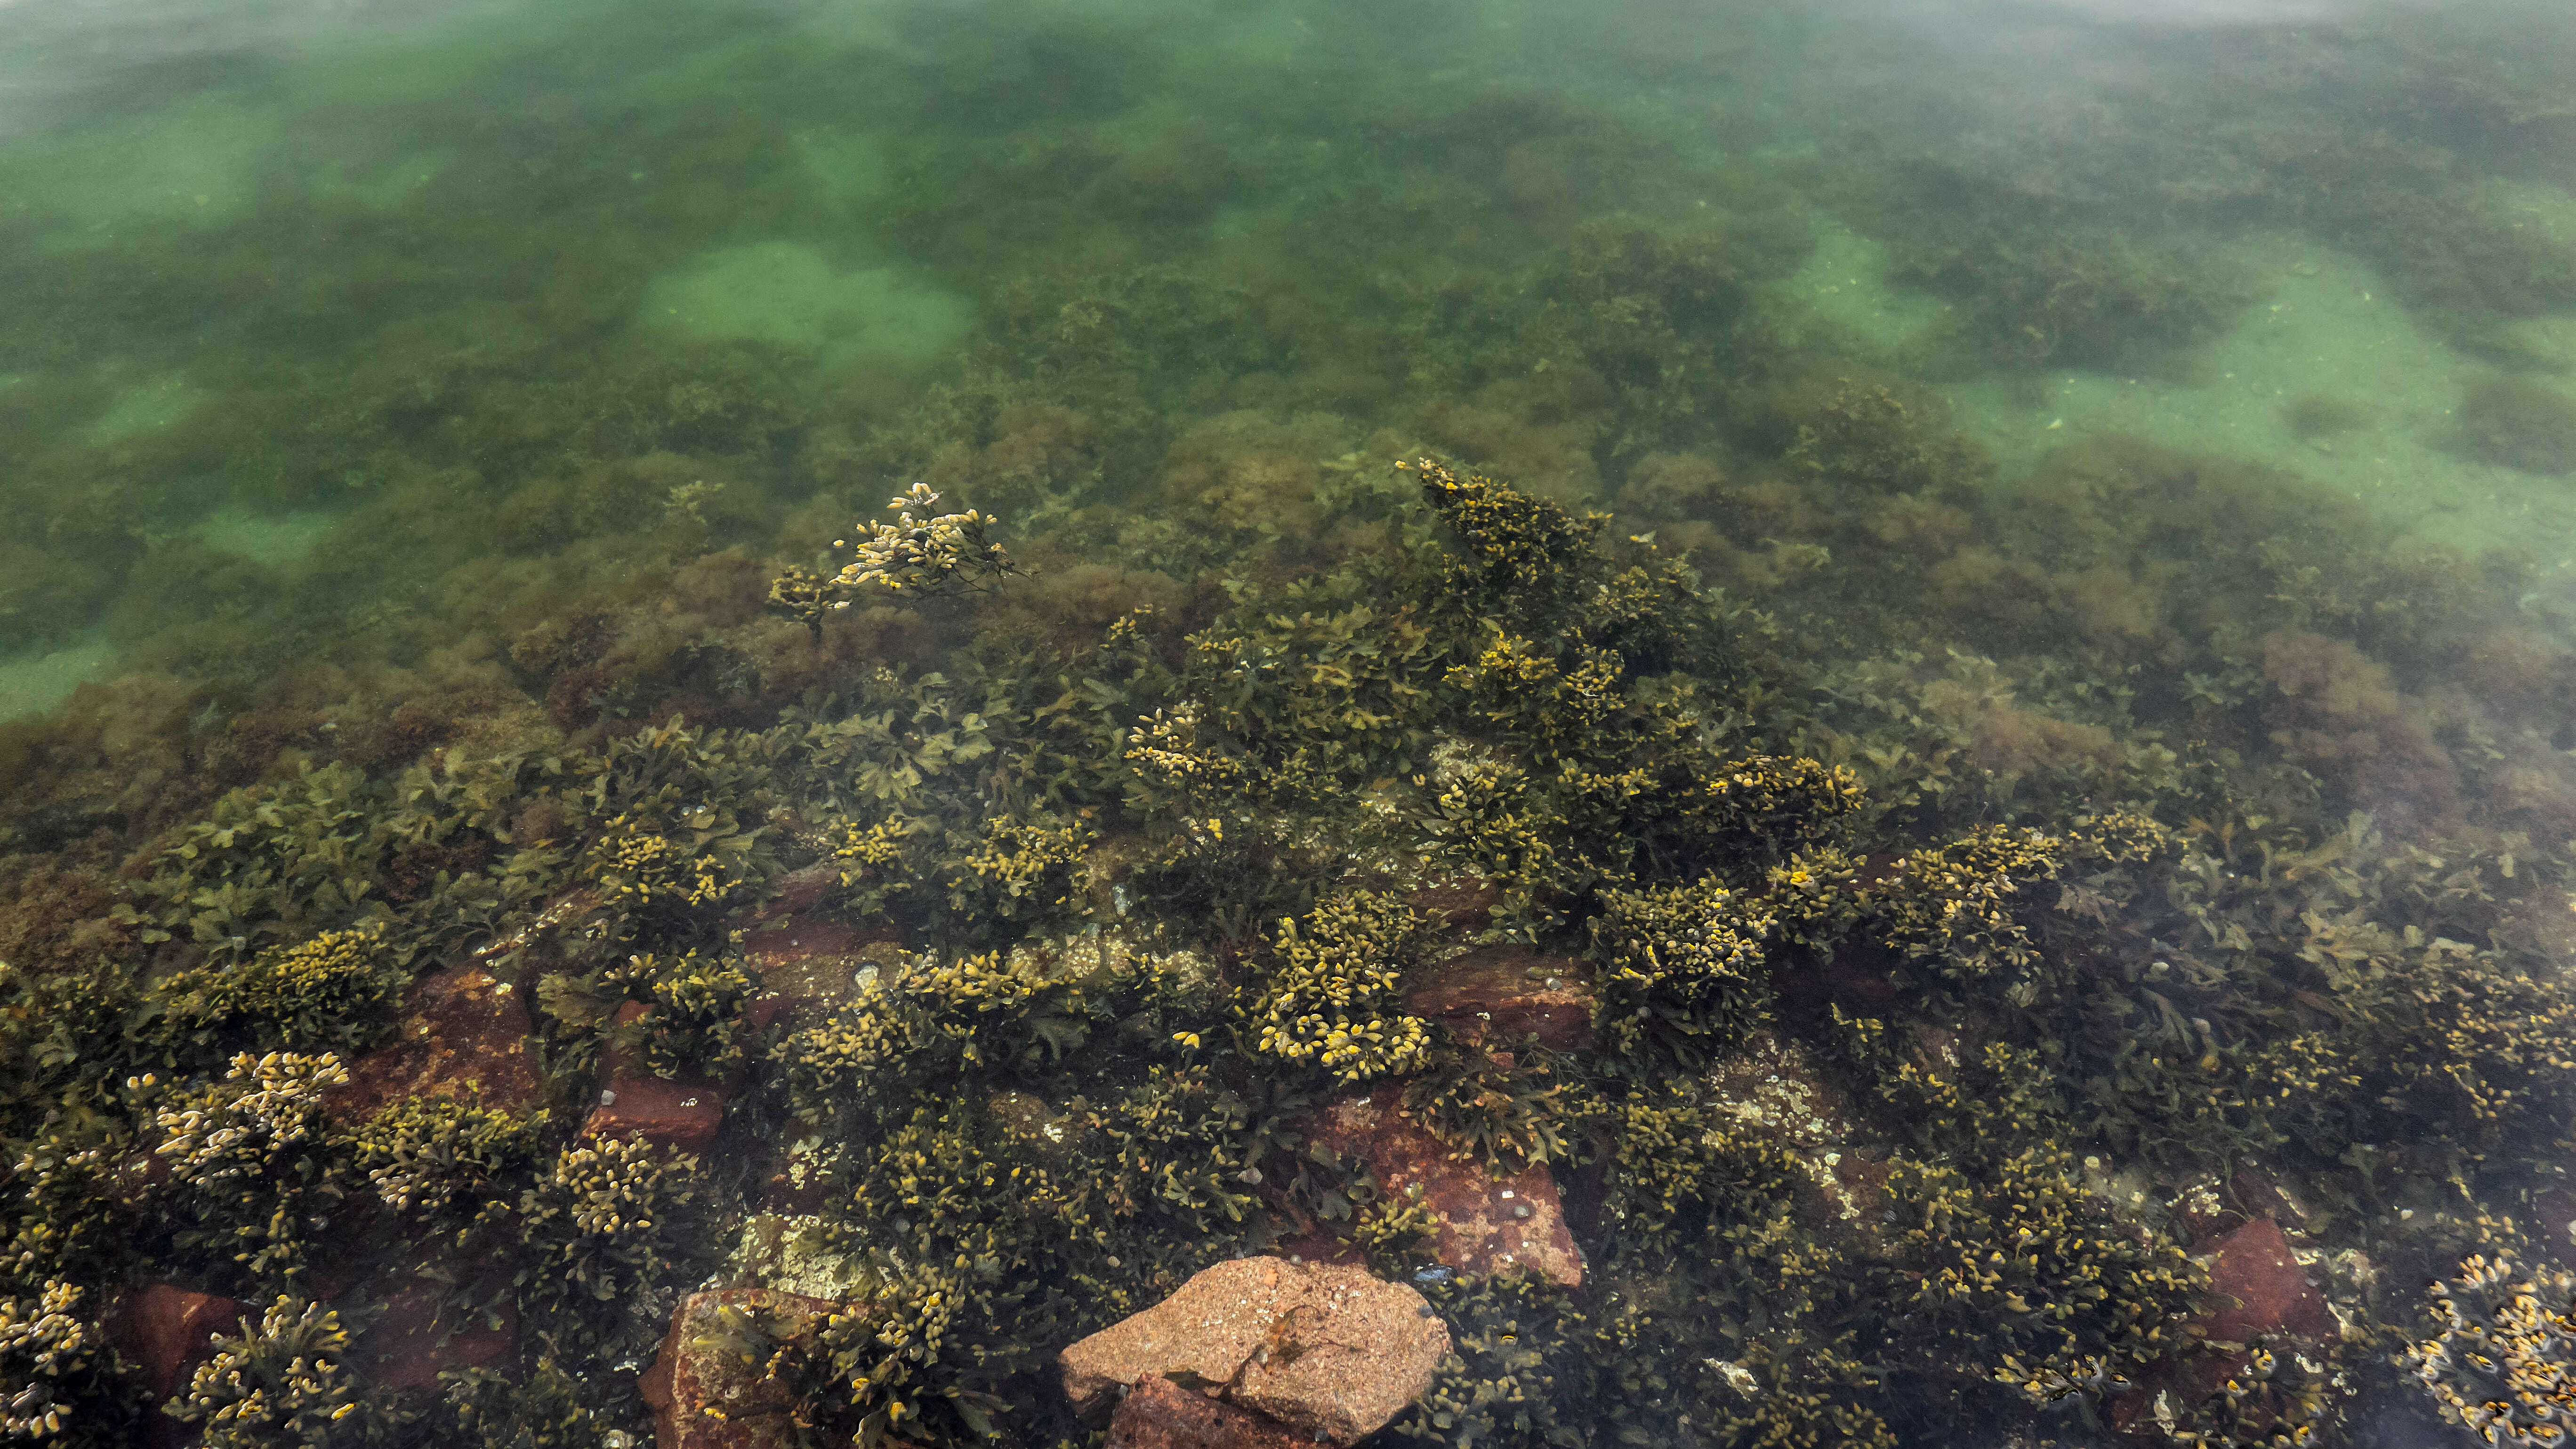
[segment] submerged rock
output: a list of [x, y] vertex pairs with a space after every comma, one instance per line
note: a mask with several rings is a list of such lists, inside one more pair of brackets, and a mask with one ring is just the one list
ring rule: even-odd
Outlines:
[[428, 1283], [407, 1283], [382, 1300], [383, 1313], [353, 1343], [351, 1358], [376, 1386], [389, 1390], [437, 1387], [441, 1373], [503, 1364], [516, 1356], [520, 1339], [520, 1314], [515, 1300], [505, 1297], [496, 1300], [497, 1323], [471, 1313], [461, 1321], [440, 1319], [437, 1289]]
[[[704, 1154], [722, 1128], [729, 1085], [702, 1072], [690, 1071], [666, 1079], [626, 1053], [611, 1051], [598, 1104], [586, 1119], [580, 1133], [584, 1139], [639, 1138], [677, 1153]], [[628, 1002], [620, 1008], [615, 1021], [621, 1028], [646, 1017], [652, 1008], [642, 1003]]]
[[1106, 1449], [1311, 1449], [1314, 1438], [1268, 1417], [1182, 1388], [1165, 1378], [1149, 1377], [1139, 1380], [1120, 1401], [1107, 1429]]
[[[1422, 1394], [1451, 1345], [1447, 1330], [1415, 1289], [1381, 1281], [1356, 1268], [1247, 1257], [1203, 1270], [1163, 1302], [1064, 1349], [1060, 1361], [1066, 1390], [1078, 1410], [1095, 1422], [1119, 1391], [1156, 1380], [1284, 1425], [1304, 1442], [1354, 1443], [1384, 1425]], [[1152, 1397], [1130, 1417], [1132, 1432], [1142, 1435], [1151, 1419], [1167, 1437], [1134, 1439], [1141, 1444], [1263, 1444], [1259, 1437], [1196, 1440], [1174, 1437], [1191, 1422], [1167, 1416], [1172, 1406], [1159, 1388], [1147, 1388]]]
[[1409, 984], [1405, 1002], [1408, 1012], [1444, 1023], [1464, 1041], [1506, 1045], [1528, 1036], [1557, 1051], [1583, 1051], [1594, 1046], [1592, 966], [1580, 958], [1539, 954], [1523, 946], [1503, 945], [1471, 949], [1420, 970]]
[[799, 1441], [790, 1414], [794, 1406], [783, 1388], [764, 1376], [764, 1365], [727, 1357], [718, 1346], [716, 1313], [729, 1307], [761, 1314], [787, 1339], [811, 1332], [844, 1307], [841, 1303], [766, 1290], [732, 1289], [695, 1293], [681, 1303], [652, 1366], [644, 1374], [640, 1391], [655, 1415], [657, 1449], [782, 1449]]
[[[2195, 1255], [2210, 1263], [2206, 1311], [2187, 1328], [2179, 1350], [2134, 1372], [2134, 1390], [2109, 1402], [2110, 1425], [2137, 1441], [2171, 1443], [2160, 1421], [2177, 1415], [2197, 1426], [2208, 1407], [2224, 1401], [2239, 1427], [2283, 1435], [2318, 1419], [2328, 1399], [2318, 1388], [2301, 1386], [2318, 1376], [2313, 1366], [2336, 1365], [2336, 1328], [2325, 1298], [2300, 1262], [2284, 1230], [2270, 1218], [2254, 1218], [2199, 1246]], [[2221, 1393], [2228, 1385], [2238, 1386], [2233, 1397]]]
[[2273, 1335], [2325, 1336], [2333, 1326], [2323, 1298], [2302, 1268], [2282, 1228], [2268, 1219], [2256, 1219], [2232, 1230], [2203, 1251], [2216, 1254], [2210, 1269], [2209, 1293], [2213, 1308], [2200, 1327], [2209, 1340], [2239, 1343]]
[[1477, 1276], [1526, 1269], [1568, 1286], [1581, 1286], [1585, 1268], [1566, 1221], [1557, 1185], [1546, 1165], [1535, 1165], [1503, 1178], [1492, 1175], [1480, 1160], [1462, 1158], [1421, 1125], [1401, 1114], [1402, 1084], [1386, 1083], [1354, 1091], [1326, 1104], [1308, 1124], [1311, 1143], [1363, 1161], [1389, 1198], [1400, 1199], [1419, 1188], [1422, 1203], [1440, 1218], [1426, 1250], [1440, 1263]]
[[[213, 1335], [239, 1333], [248, 1310], [237, 1301], [156, 1282], [122, 1296], [105, 1313], [102, 1325], [118, 1352], [135, 1367], [135, 1379], [157, 1406], [186, 1387], [198, 1366], [213, 1357]], [[144, 1449], [172, 1449], [192, 1440], [192, 1429], [156, 1411], [146, 1416]]]
[[513, 1111], [538, 1104], [544, 1094], [539, 1070], [529, 1047], [533, 1027], [528, 1007], [514, 988], [470, 963], [422, 977], [406, 993], [395, 1039], [349, 1064], [349, 1082], [325, 1091], [325, 1106], [336, 1122], [359, 1123], [390, 1103], [408, 1098], [472, 1094], [485, 1107]]

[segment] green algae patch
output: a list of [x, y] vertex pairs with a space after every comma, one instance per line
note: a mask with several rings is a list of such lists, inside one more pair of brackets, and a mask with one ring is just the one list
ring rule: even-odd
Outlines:
[[894, 266], [840, 270], [815, 247], [777, 240], [709, 252], [687, 269], [658, 278], [648, 288], [641, 323], [650, 330], [692, 342], [765, 342], [814, 351], [833, 372], [871, 365], [915, 369], [945, 359], [962, 341], [973, 318], [967, 301], [916, 281]]
[[105, 411], [91, 422], [84, 439], [95, 445], [107, 445], [174, 426], [188, 418], [210, 399], [210, 395], [194, 386], [183, 375], [171, 374], [147, 379], [119, 391]]
[[2466, 393], [2461, 410], [2462, 434], [2474, 452], [2485, 462], [2534, 474], [2563, 475], [2576, 471], [2576, 400], [2561, 392], [2520, 378], [2495, 378], [2476, 384]]
[[188, 530], [191, 536], [220, 552], [238, 555], [271, 567], [280, 567], [310, 557], [342, 519], [339, 513], [311, 510], [268, 513], [226, 507], [200, 520]]
[[1919, 288], [1902, 285], [1889, 245], [1843, 225], [1819, 226], [1816, 247], [1796, 272], [1763, 291], [1759, 302], [1763, 321], [1778, 328], [1786, 342], [1881, 367], [1936, 376], [1973, 370], [1978, 357], [1957, 304]]
[[0, 656], [0, 720], [40, 714], [60, 703], [82, 684], [103, 679], [116, 654], [115, 646], [104, 638], [93, 635], [55, 649], [40, 649]]

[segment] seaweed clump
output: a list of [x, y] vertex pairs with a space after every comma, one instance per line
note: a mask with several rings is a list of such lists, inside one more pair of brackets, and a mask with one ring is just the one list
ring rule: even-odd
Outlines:
[[1402, 973], [1423, 930], [1410, 908], [1400, 901], [1364, 892], [1321, 904], [1301, 929], [1295, 920], [1282, 921], [1273, 945], [1279, 963], [1271, 980], [1249, 1011], [1260, 1051], [1294, 1062], [1312, 1061], [1345, 1083], [1417, 1069], [1429, 1051], [1427, 1024], [1397, 1010]]
[[700, 1196], [700, 1164], [695, 1157], [670, 1153], [642, 1140], [610, 1138], [566, 1147], [523, 1197], [520, 1214], [532, 1258], [521, 1278], [539, 1302], [574, 1308], [609, 1302], [659, 1278], [670, 1265], [687, 1257], [687, 1212]]
[[321, 1304], [283, 1294], [238, 1336], [217, 1336], [215, 1354], [199, 1368], [168, 1412], [181, 1422], [199, 1426], [205, 1449], [268, 1449], [279, 1444], [324, 1445], [361, 1443], [367, 1420], [346, 1423], [363, 1408], [360, 1386], [345, 1364], [352, 1339], [335, 1311]]
[[405, 1098], [385, 1106], [351, 1134], [352, 1169], [361, 1172], [387, 1208], [442, 1225], [455, 1217], [474, 1222], [513, 1202], [513, 1184], [534, 1174], [544, 1119], [535, 1111], [511, 1112], [464, 1099], [443, 1097]]
[[2544, 1449], [2565, 1443], [2570, 1433], [2565, 1421], [2576, 1412], [2576, 1316], [2571, 1315], [2570, 1298], [2576, 1276], [2560, 1270], [2523, 1271], [2508, 1257], [2475, 1255], [2461, 1264], [2457, 1276], [2434, 1284], [2431, 1304], [2444, 1325], [2438, 1335], [2408, 1347], [2405, 1357], [2409, 1368], [2449, 1422], [2460, 1424], [2485, 1443], [2517, 1449]]
[[2537, 474], [2560, 476], [2576, 473], [2576, 401], [2557, 391], [2522, 378], [2500, 377], [2479, 382], [2469, 389], [2460, 408], [2463, 434], [2476, 453], [2488, 463]]
[[161, 1140], [154, 1152], [169, 1161], [172, 1176], [191, 1196], [192, 1236], [219, 1250], [231, 1246], [233, 1260], [253, 1272], [291, 1280], [306, 1267], [327, 1206], [337, 1197], [333, 1144], [328, 1139], [322, 1095], [326, 1088], [348, 1084], [349, 1075], [336, 1056], [271, 1053], [264, 1057], [237, 1054], [221, 1080], [174, 1096], [153, 1110]]
[[[993, 520], [973, 508], [949, 514], [931, 514], [941, 495], [919, 481], [887, 505], [896, 512], [896, 521], [876, 523], [855, 547], [855, 557], [827, 578], [797, 567], [782, 573], [770, 587], [770, 606], [808, 626], [819, 639], [825, 614], [844, 611], [863, 598], [936, 599], [983, 591], [1016, 571], [1005, 548], [987, 537]], [[851, 546], [837, 539], [835, 548]]]
[[1636, 1052], [1650, 1032], [1702, 1059], [1710, 1053], [1702, 1041], [1734, 1042], [1768, 1021], [1769, 995], [1762, 944], [1773, 923], [1760, 906], [1714, 880], [1639, 892], [1604, 891], [1601, 914], [1594, 920], [1595, 946], [1607, 966], [1595, 1009], [1596, 1025], [1623, 1050]]
[[204, 1045], [239, 1036], [246, 1045], [265, 1051], [349, 1051], [371, 1045], [387, 1028], [386, 1009], [410, 975], [387, 951], [381, 923], [369, 921], [347, 930], [325, 931], [291, 947], [271, 950], [239, 965], [199, 967], [163, 982], [162, 1030]]
[[120, 1359], [97, 1324], [81, 1314], [84, 1289], [61, 1281], [45, 1281], [34, 1298], [0, 1297], [0, 1406], [0, 1437], [12, 1442], [58, 1444], [67, 1449], [106, 1449], [131, 1443], [144, 1406], [123, 1379]]

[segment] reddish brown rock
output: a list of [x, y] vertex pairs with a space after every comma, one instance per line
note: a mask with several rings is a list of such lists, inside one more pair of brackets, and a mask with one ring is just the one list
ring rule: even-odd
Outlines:
[[392, 1102], [412, 1097], [476, 1095], [486, 1105], [510, 1110], [535, 1105], [542, 1099], [542, 1080], [529, 1046], [533, 1023], [518, 991], [471, 963], [422, 977], [407, 991], [395, 1040], [349, 1064], [350, 1083], [325, 1092], [325, 1106], [334, 1120], [346, 1125], [361, 1121]]
[[235, 1300], [154, 1283], [124, 1295], [106, 1314], [102, 1325], [121, 1353], [138, 1367], [138, 1379], [157, 1399], [164, 1399], [186, 1385], [196, 1366], [212, 1356], [211, 1337], [216, 1334], [237, 1334], [247, 1309]]
[[[2134, 1440], [2162, 1446], [2171, 1440], [2151, 1414], [2158, 1397], [2173, 1405], [2199, 1405], [2245, 1371], [2252, 1357], [2248, 1345], [2258, 1340], [2275, 1353], [2296, 1352], [2327, 1360], [2333, 1353], [2333, 1323], [2324, 1299], [2303, 1271], [2283, 1230], [2269, 1218], [2252, 1218], [2199, 1245], [2195, 1255], [2210, 1262], [2206, 1313], [2192, 1324], [2189, 1338], [2198, 1348], [2145, 1366], [2133, 1374], [2133, 1390], [2108, 1402], [2111, 1426]], [[2248, 1404], [2238, 1410], [2260, 1418], [2259, 1407]]]
[[723, 1128], [724, 1100], [720, 1088], [648, 1076], [612, 1078], [599, 1103], [585, 1121], [580, 1133], [585, 1139], [638, 1138], [679, 1152], [704, 1153]]
[[779, 893], [764, 907], [743, 939], [744, 969], [759, 983], [762, 993], [747, 1004], [745, 1014], [754, 1031], [764, 1032], [782, 1019], [792, 1023], [819, 1018], [855, 994], [855, 973], [867, 967], [888, 968], [896, 964], [898, 932], [891, 924], [854, 925], [833, 915], [823, 904], [837, 880], [837, 868], [827, 863], [794, 872], [781, 880]]
[[1455, 1159], [1446, 1145], [1401, 1113], [1402, 1085], [1386, 1082], [1346, 1094], [1325, 1105], [1308, 1123], [1310, 1142], [1364, 1162], [1385, 1192], [1399, 1198], [1419, 1187], [1423, 1201], [1441, 1221], [1426, 1249], [1438, 1262], [1479, 1276], [1526, 1268], [1564, 1285], [1581, 1286], [1584, 1265], [1568, 1228], [1555, 1181], [1545, 1166], [1534, 1166], [1507, 1177], [1492, 1177], [1480, 1161]]
[[1446, 1328], [1417, 1291], [1344, 1266], [1298, 1265], [1264, 1257], [1233, 1260], [1201, 1271], [1161, 1303], [1070, 1346], [1059, 1356], [1066, 1390], [1078, 1410], [1096, 1423], [1121, 1387], [1170, 1377], [1315, 1439], [1348, 1446], [1373, 1432], [1418, 1398], [1451, 1345]]
[[806, 866], [777, 878], [775, 893], [761, 907], [754, 919], [763, 926], [810, 913], [820, 907], [838, 881], [839, 866], [828, 860]]
[[846, 1306], [836, 1302], [759, 1289], [731, 1289], [692, 1294], [677, 1309], [657, 1357], [640, 1382], [642, 1395], [655, 1414], [658, 1449], [783, 1449], [797, 1442], [787, 1414], [793, 1406], [782, 1387], [763, 1378], [759, 1367], [728, 1361], [702, 1343], [719, 1308], [734, 1307], [765, 1315], [781, 1337], [793, 1338], [812, 1331]]
[[[631, 1052], [612, 1046], [604, 1055], [604, 1086], [599, 1100], [580, 1131], [584, 1138], [640, 1138], [679, 1152], [703, 1153], [722, 1129], [728, 1085], [694, 1071], [667, 1078], [657, 1075]], [[631, 1027], [651, 1014], [652, 1006], [631, 1000], [620, 1007], [613, 1021], [617, 1028]]]
[[[125, 1294], [103, 1314], [102, 1327], [120, 1354], [136, 1367], [136, 1378], [157, 1406], [185, 1388], [198, 1367], [213, 1356], [213, 1335], [239, 1333], [247, 1309], [238, 1301], [155, 1283]], [[189, 1427], [156, 1411], [146, 1416], [144, 1449], [174, 1449], [195, 1437]]]
[[1563, 1051], [1585, 1050], [1593, 1044], [1591, 966], [1578, 958], [1541, 955], [1525, 947], [1508, 945], [1472, 949], [1418, 970], [1407, 987], [1406, 1008], [1412, 1014], [1442, 1022], [1465, 1041], [1504, 1044], [1535, 1036], [1544, 1046]]
[[1108, 1426], [1105, 1449], [1314, 1449], [1313, 1433], [1298, 1431], [1260, 1414], [1180, 1388], [1167, 1379], [1152, 1377], [1140, 1379], [1118, 1404]]
[[2280, 1226], [2267, 1219], [2256, 1219], [2236, 1228], [2201, 1250], [2200, 1256], [2216, 1255], [2210, 1267], [2209, 1300], [2213, 1306], [2200, 1325], [2207, 1339], [2241, 1344], [2262, 1335], [2324, 1336], [2333, 1325], [2323, 1298], [2307, 1277]]

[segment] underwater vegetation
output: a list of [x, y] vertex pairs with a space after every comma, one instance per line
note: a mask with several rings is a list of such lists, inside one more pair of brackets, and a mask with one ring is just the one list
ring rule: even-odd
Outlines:
[[2492, 464], [2552, 476], [2576, 473], [2576, 400], [2554, 389], [2522, 378], [2504, 377], [2480, 382], [2469, 390], [2461, 406], [2461, 432], [2478, 456]]
[[[671, 122], [658, 166], [737, 178], [740, 216], [688, 212], [586, 152], [619, 123], [576, 109], [542, 148], [574, 177], [560, 216], [482, 129], [411, 210], [429, 244], [504, 254], [508, 284], [397, 295], [383, 231], [313, 203], [384, 276], [317, 270], [297, 315], [347, 367], [244, 366], [215, 402], [162, 431], [82, 441], [95, 392], [12, 391], [1, 494], [44, 545], [0, 542], [0, 618], [45, 641], [105, 618], [125, 670], [0, 738], [0, 1434], [31, 1442], [610, 1449], [654, 1432], [653, 1365], [685, 1351], [730, 1365], [801, 1445], [1091, 1445], [1051, 1356], [1235, 1256], [1294, 1253], [1418, 1285], [1454, 1349], [1380, 1446], [1753, 1446], [2171, 1442], [2195, 1447], [2557, 1441], [2576, 1039], [2576, 652], [2533, 610], [2535, 563], [2424, 545], [2295, 475], [2117, 436], [2081, 437], [2006, 475], [1921, 380], [1781, 342], [1759, 306], [1815, 241], [1775, 174], [1679, 162], [1637, 119], [1426, 75], [1287, 106], [1273, 146], [1141, 140], [1128, 112], [1172, 88], [1244, 83], [1129, 66], [1127, 37], [1066, 19], [940, 57], [782, 80], [924, 117], [871, 206], [910, 264], [983, 295], [979, 331], [953, 366], [821, 368], [807, 343], [750, 337], [632, 345], [633, 266], [671, 267], [819, 204], [786, 128], [708, 107]], [[2155, 361], [2223, 324], [2245, 298], [2185, 234], [2130, 225], [2141, 206], [2341, 237], [2461, 340], [2576, 302], [2563, 247], [2504, 222], [2457, 163], [2500, 147], [2543, 165], [2541, 99], [2501, 118], [2438, 75], [2372, 69], [2332, 37], [2303, 85], [2395, 85], [2395, 143], [2219, 108], [2183, 149], [2139, 143], [2118, 180], [1857, 147], [1833, 164], [1914, 178], [1842, 212], [1890, 245], [1900, 279], [1950, 303], [1960, 353], [2012, 373]], [[1579, 1272], [1456, 1253], [1452, 1204], [1330, 1138], [1331, 1115], [1367, 1094], [1476, 1184], [1536, 1173]], [[2468, 393], [2460, 443], [2500, 467], [2576, 470], [2565, 397], [2518, 374]], [[193, 540], [175, 477], [254, 510], [337, 513], [305, 562], [267, 564]], [[217, 281], [162, 246], [30, 266], [30, 296], [143, 284], [175, 308]], [[1482, 956], [1545, 1013], [1443, 997], [1443, 969]], [[247, 220], [204, 242], [244, 290], [284, 288]], [[2371, 416], [2323, 395], [2288, 404], [2294, 431], [2328, 439]], [[2228, 1244], [2277, 1234], [2293, 1288], [2266, 1295]], [[17, 324], [60, 361], [90, 356], [51, 299]], [[618, 269], [572, 243], [615, 220], [655, 238]], [[192, 1358], [136, 1325], [184, 1298]], [[1279, 241], [1215, 256], [1219, 223]]]
[[[1424, 1277], [1455, 1351], [1387, 1444], [1928, 1443], [1956, 1420], [2104, 1425], [2149, 1393], [2184, 1443], [2331, 1442], [2358, 1413], [2480, 1412], [2414, 1391], [2380, 1348], [2419, 1335], [2403, 1299], [2334, 1287], [2343, 1337], [2247, 1346], [2208, 1329], [2236, 1289], [2198, 1256], [2213, 1229], [2295, 1203], [2306, 1240], [2398, 1279], [2512, 1248], [2575, 1128], [2565, 853], [2535, 843], [2576, 809], [2548, 738], [2562, 693], [2468, 699], [2439, 681], [2498, 648], [2533, 653], [2499, 574], [2436, 567], [2320, 501], [2130, 444], [2073, 450], [2023, 487], [2055, 498], [2048, 521], [1947, 484], [1941, 439], [1903, 409], [1852, 440], [1845, 386], [1759, 458], [1653, 503], [1697, 514], [1683, 545], [1430, 456], [1379, 462], [1332, 485], [1330, 544], [1271, 539], [1200, 593], [1141, 584], [1081, 640], [1012, 623], [1058, 565], [1004, 560], [993, 520], [907, 493], [846, 570], [773, 573], [784, 648], [848, 661], [765, 726], [598, 726], [493, 755], [451, 746], [381, 773], [301, 755], [168, 821], [7, 979], [10, 1288], [30, 1346], [0, 1367], [64, 1425], [154, 1413], [211, 1443], [597, 1443], [646, 1431], [637, 1381], [689, 1285], [763, 1280], [729, 1245], [788, 1232], [830, 1314], [722, 1309], [707, 1341], [821, 1442], [1084, 1443], [1049, 1356], [1243, 1252], [1340, 1250], [1401, 1276], [1425, 1262], [1442, 1217], [1315, 1139], [1313, 1115], [1346, 1091], [1395, 1077], [1416, 1123], [1464, 1160], [1556, 1181], [1589, 1268], [1581, 1288], [1518, 1269]], [[1468, 1037], [1414, 995], [1431, 967], [1473, 942], [1520, 942], [1589, 984], [1582, 1039]], [[390, 1071], [463, 961], [532, 1022], [532, 1077], [344, 1098]], [[162, 1404], [146, 1404], [95, 1303], [152, 1283], [258, 1304]], [[1714, 581], [1766, 577], [1728, 530], [1763, 511], [1849, 588], [1775, 587], [1758, 609]], [[596, 1128], [617, 1097], [702, 1092], [723, 1109], [705, 1154]], [[2011, 614], [1955, 583], [1900, 602], [1869, 583], [1893, 537], [1920, 580], [1967, 566], [2026, 580]], [[371, 1296], [423, 1283], [432, 1369], [371, 1352]], [[2177, 1401], [2173, 1378], [2250, 1351], [2260, 1395]], [[2270, 592], [2221, 611], [2190, 591], [2250, 558]], [[1798, 1094], [1796, 1111], [1749, 1092], [1739, 1063], [1767, 1050]], [[854, 943], [821, 985], [780, 934]], [[107, 830], [17, 887], [63, 892]], [[1125, 577], [1171, 577], [1168, 536], [1149, 528]], [[961, 641], [934, 667], [904, 658], [911, 627]], [[2184, 476], [2201, 512], [2129, 508]], [[1465, 925], [1437, 902], [1464, 880], [1492, 903]], [[2133, 682], [2139, 656], [2191, 683], [2158, 697]], [[2125, 614], [2070, 581], [2130, 579]]]
[[2561, 1443], [2570, 1431], [2561, 1422], [2570, 1406], [2569, 1357], [2576, 1344], [2576, 1324], [2569, 1319], [2569, 1274], [2556, 1269], [2523, 1276], [2509, 1257], [2473, 1255], [2461, 1265], [2458, 1276], [2433, 1285], [2434, 1308], [2445, 1323], [2439, 1334], [2406, 1350], [2407, 1364], [2441, 1406], [2445, 1417], [2490, 1444], [2519, 1446]]

